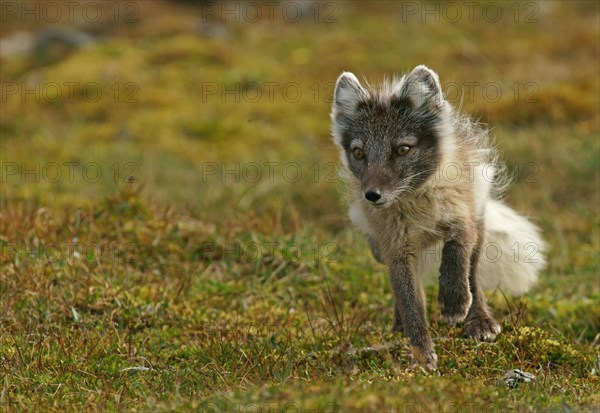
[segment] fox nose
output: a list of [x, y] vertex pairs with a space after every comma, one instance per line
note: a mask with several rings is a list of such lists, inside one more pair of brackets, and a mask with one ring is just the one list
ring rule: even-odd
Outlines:
[[381, 193], [379, 190], [375, 189], [368, 189], [365, 193], [364, 195], [367, 200], [374, 203], [378, 201], [381, 197]]

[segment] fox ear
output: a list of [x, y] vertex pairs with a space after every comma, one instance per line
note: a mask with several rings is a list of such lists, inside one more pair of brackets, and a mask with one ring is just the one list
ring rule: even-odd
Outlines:
[[438, 75], [434, 71], [423, 65], [419, 65], [399, 83], [393, 93], [396, 98], [408, 98], [416, 109], [426, 104], [430, 105], [428, 107], [439, 109], [443, 103], [443, 95]]
[[341, 114], [352, 114], [356, 108], [359, 101], [364, 99], [367, 95], [366, 91], [363, 88], [354, 74], [350, 72], [343, 72], [339, 77], [336, 83], [334, 94], [334, 99], [332, 111], [334, 116]]

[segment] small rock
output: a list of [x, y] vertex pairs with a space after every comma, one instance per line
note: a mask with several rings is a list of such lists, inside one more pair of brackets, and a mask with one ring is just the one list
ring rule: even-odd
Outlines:
[[4, 59], [11, 58], [14, 56], [24, 55], [30, 53], [35, 46], [35, 36], [31, 33], [24, 31], [18, 31], [4, 38], [0, 39], [0, 58]]
[[129, 367], [121, 369], [122, 372], [130, 372], [145, 371], [149, 371], [154, 369], [143, 366], [131, 366], [133, 367]]
[[516, 370], [507, 371], [504, 377], [504, 381], [506, 385], [510, 388], [515, 388], [521, 383], [525, 383], [532, 382], [536, 377], [532, 374], [518, 369], [514, 369]]

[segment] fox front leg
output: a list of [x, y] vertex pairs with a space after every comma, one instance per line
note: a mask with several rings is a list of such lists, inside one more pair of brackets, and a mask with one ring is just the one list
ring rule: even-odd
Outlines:
[[433, 343], [429, 335], [427, 322], [425, 305], [423, 293], [414, 270], [416, 262], [411, 262], [411, 257], [403, 257], [392, 261], [390, 265], [390, 278], [393, 292], [396, 302], [395, 307], [395, 318], [398, 317], [405, 336], [409, 339], [413, 354], [417, 360], [429, 370], [434, 371], [437, 367], [437, 357], [435, 353]]
[[398, 303], [396, 302], [394, 306], [394, 316], [392, 330], [394, 332], [401, 333], [405, 332], [404, 331], [401, 318], [401, 310], [399, 307]]
[[[367, 238], [372, 254], [376, 261], [380, 263], [384, 263], [384, 260], [376, 240], [371, 236], [367, 236]], [[400, 315], [401, 311], [398, 305], [397, 300], [394, 305], [394, 314], [392, 330], [394, 332], [402, 333], [403, 329], [401, 317]]]
[[470, 308], [473, 300], [469, 284], [469, 277], [471, 256], [476, 236], [476, 231], [462, 225], [459, 229], [455, 229], [451, 235], [445, 242], [442, 253], [442, 260], [440, 268], [438, 301], [440, 305], [442, 314], [448, 324], [453, 325], [465, 319]]
[[485, 233], [484, 222], [478, 223], [478, 234], [477, 241], [473, 250], [471, 257], [469, 279], [470, 290], [473, 297], [473, 301], [465, 321], [464, 330], [467, 335], [481, 341], [493, 341], [500, 332], [501, 328], [490, 313], [487, 307], [483, 293], [478, 284], [478, 266], [483, 246]]

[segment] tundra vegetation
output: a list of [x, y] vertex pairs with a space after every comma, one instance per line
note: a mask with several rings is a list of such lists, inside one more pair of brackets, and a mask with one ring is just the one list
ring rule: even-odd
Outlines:
[[[597, 2], [476, 2], [458, 16], [442, 3], [347, 2], [322, 3], [318, 12], [306, 2], [293, 3], [308, 16], [299, 19], [281, 4], [259, 18], [249, 9], [226, 15], [217, 3], [149, 2], [101, 3], [102, 17], [70, 19], [66, 12], [56, 24], [45, 2], [27, 3], [40, 18], [3, 9], [2, 39], [34, 41], [29, 51], [2, 54], [0, 262], [0, 411], [414, 411], [594, 411], [600, 402], [598, 347], [600, 326], [598, 263], [599, 257], [599, 7]], [[414, 365], [403, 338], [391, 332], [393, 303], [385, 267], [375, 262], [364, 239], [348, 223], [342, 185], [336, 177], [337, 153], [330, 138], [330, 100], [335, 80], [342, 70], [351, 70], [376, 84], [385, 74], [402, 73], [422, 62], [436, 69], [451, 101], [493, 126], [493, 136], [514, 181], [506, 201], [540, 225], [549, 245], [549, 263], [537, 286], [523, 298], [488, 291], [488, 302], [503, 330], [494, 344], [461, 338], [461, 328], [444, 326], [436, 302], [436, 282], [426, 287], [431, 332], [439, 359], [437, 373], [427, 373]], [[536, 379], [509, 389], [502, 379], [513, 368], [534, 374]]]

